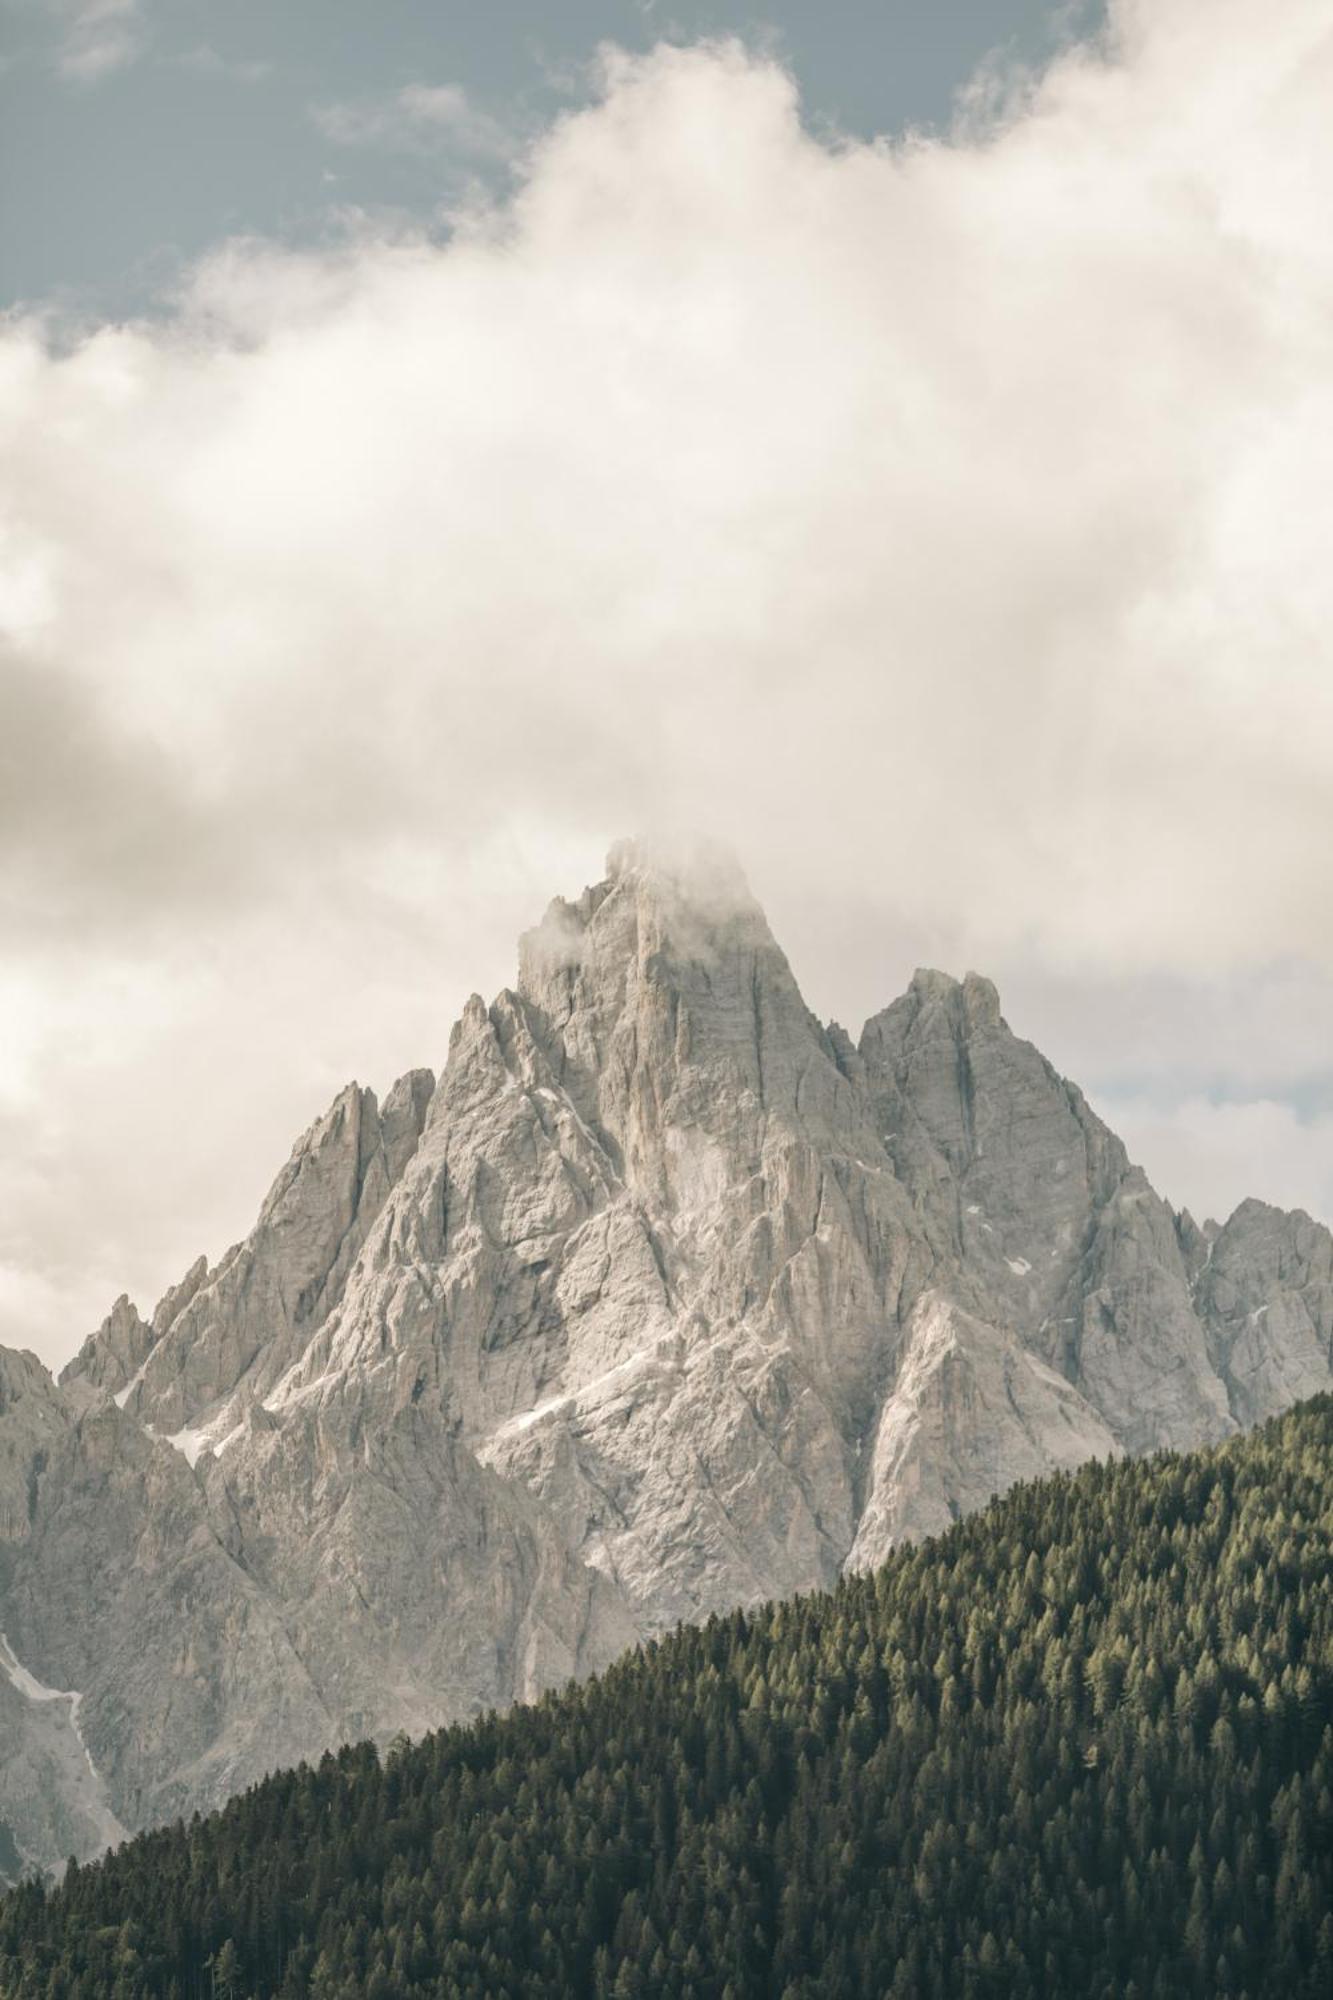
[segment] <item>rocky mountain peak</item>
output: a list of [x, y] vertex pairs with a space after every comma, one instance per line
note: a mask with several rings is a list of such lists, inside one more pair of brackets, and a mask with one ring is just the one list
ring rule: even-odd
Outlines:
[[[68, 1410], [40, 1359], [30, 1351], [0, 1347], [0, 1419], [8, 1419], [24, 1405], [32, 1412], [56, 1412], [62, 1422], [67, 1419]], [[46, 1422], [44, 1416], [37, 1421]]]
[[[246, 1240], [212, 1263], [200, 1258], [146, 1320], [122, 1297], [56, 1386], [31, 1358], [0, 1356], [0, 1735], [0, 1811], [32, 1853], [85, 1848], [107, 1829], [218, 1801], [268, 1767], [355, 1736], [426, 1727], [599, 1667], [635, 1638], [713, 1610], [811, 1588], [979, 1505], [1010, 1482], [1094, 1455], [1216, 1438], [1333, 1381], [1333, 1237], [1308, 1217], [1246, 1202], [1221, 1229], [1172, 1214], [1081, 1094], [1007, 1024], [989, 979], [925, 970], [852, 1041], [816, 1020], [736, 864], [632, 841], [613, 849], [604, 876], [523, 936], [515, 988], [466, 1003], [440, 1077], [413, 1069], [384, 1097], [349, 1083], [295, 1145]], [[32, 1751], [52, 1690], [78, 1690], [79, 1728]]]
[[792, 973], [737, 865], [712, 851], [679, 857], [627, 842], [610, 857], [607, 877], [573, 902], [559, 900], [521, 941], [518, 999], [530, 1009], [534, 1034], [544, 1042], [558, 1082], [632, 1177], [678, 1203], [692, 1198], [676, 1170], [686, 1153], [695, 1158], [709, 1133], [725, 1138], [735, 1165], [754, 1159], [772, 1118], [793, 1118], [799, 1089], [821, 1069], [823, 1090], [835, 1088], [836, 1069], [828, 1036], [806, 1007]]
[[60, 1384], [84, 1401], [98, 1393], [110, 1395], [119, 1394], [138, 1372], [158, 1337], [153, 1326], [145, 1322], [127, 1295], [120, 1295], [106, 1319], [61, 1373]]
[[110, 1393], [158, 1435], [181, 1440], [183, 1449], [232, 1435], [248, 1403], [262, 1395], [300, 1355], [311, 1335], [336, 1305], [365, 1237], [417, 1148], [434, 1088], [433, 1073], [419, 1068], [398, 1079], [380, 1109], [374, 1092], [350, 1082], [302, 1135], [264, 1200], [254, 1232], [211, 1267], [201, 1258], [161, 1302], [148, 1326], [126, 1299], [120, 1301], [108, 1320], [62, 1375], [62, 1384], [82, 1403], [94, 1392]]
[[997, 989], [991, 980], [973, 971], [967, 972], [961, 981], [946, 972], [930, 968], [918, 968], [913, 974], [906, 994], [893, 1005], [910, 1013], [947, 1023], [953, 1032], [966, 1034], [988, 1028], [1004, 1027]]
[[786, 965], [739, 866], [724, 852], [706, 848], [679, 853], [628, 840], [611, 849], [605, 878], [573, 901], [554, 899], [540, 924], [521, 938], [518, 990], [560, 1024], [573, 1004], [620, 1003], [637, 981], [668, 982], [674, 973], [693, 966], [716, 967], [729, 952], [750, 951]]

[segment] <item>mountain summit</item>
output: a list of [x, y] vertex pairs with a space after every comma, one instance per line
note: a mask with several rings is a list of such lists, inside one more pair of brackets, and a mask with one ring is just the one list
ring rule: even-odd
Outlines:
[[677, 864], [629, 842], [613, 852], [604, 881], [550, 910], [522, 940], [516, 988], [464, 1008], [441, 1075], [412, 1070], [383, 1099], [352, 1083], [299, 1141], [244, 1244], [193, 1267], [146, 1320], [123, 1298], [54, 1385], [31, 1357], [0, 1355], [0, 1860], [11, 1874], [224, 1797], [268, 1770], [352, 1738], [416, 1731], [596, 1670], [636, 1639], [716, 1610], [822, 1586], [978, 1506], [1012, 1482], [1088, 1458], [1211, 1441], [1333, 1383], [1333, 1236], [1306, 1217], [1246, 1202], [1222, 1229], [1171, 1212], [1077, 1090], [1007, 1027], [990, 981], [926, 971], [853, 1042], [814, 1017], [739, 870], [716, 858]]

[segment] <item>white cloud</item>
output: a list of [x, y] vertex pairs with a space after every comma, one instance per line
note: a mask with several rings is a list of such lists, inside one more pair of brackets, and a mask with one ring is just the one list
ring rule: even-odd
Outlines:
[[478, 159], [509, 161], [517, 150], [516, 136], [504, 123], [475, 105], [462, 86], [411, 84], [384, 98], [356, 101], [339, 101], [311, 106], [310, 116], [325, 136], [337, 144], [421, 153], [451, 152]]
[[[147, 52], [153, 39], [153, 23], [148, 0], [35, 0], [56, 34], [50, 54], [60, 74], [72, 84], [90, 85], [135, 63]], [[261, 82], [272, 73], [268, 61], [226, 57], [206, 42], [174, 52], [155, 52], [157, 66], [199, 76], [250, 84]], [[10, 7], [25, 0], [9, 0]]]
[[199, 77], [251, 84], [266, 81], [272, 75], [272, 65], [265, 59], [241, 59], [224, 56], [209, 44], [199, 44], [176, 54], [160, 58], [163, 65]]
[[[1123, 0], [1108, 51], [1073, 51], [994, 122], [939, 143], [822, 144], [801, 128], [792, 79], [732, 44], [607, 59], [603, 96], [541, 137], [512, 199], [460, 217], [449, 243], [363, 232], [327, 255], [237, 243], [204, 264], [168, 325], [104, 328], [66, 353], [29, 324], [0, 344], [0, 491], [14, 560], [12, 656], [0, 666], [22, 780], [0, 820], [1, 907], [22, 973], [51, 995], [131, 969], [173, 995], [167, 1049], [92, 1057], [33, 1030], [23, 1102], [43, 1130], [53, 1093], [78, 1102], [69, 1147], [107, 1161], [119, 1131], [142, 1125], [141, 1180], [174, 1188], [146, 1227], [113, 1173], [95, 1185], [108, 1235], [160, 1272], [244, 1221], [270, 1160], [259, 1138], [296, 1127], [341, 1076], [439, 1056], [454, 1001], [508, 965], [510, 939], [550, 892], [587, 878], [608, 838], [646, 824], [697, 826], [739, 846], [819, 1004], [849, 1016], [901, 951], [1107, 995], [1101, 1081], [1135, 1066], [1118, 994], [1263, 981], [1278, 962], [1327, 992], [1333, 945], [1325, 859], [1333, 832], [1333, 576], [1327, 558], [1333, 431], [1330, 83], [1326, 0]], [[57, 1157], [48, 1196], [28, 1202], [19, 1264], [52, 1264], [76, 1238], [78, 1173]], [[1217, 1027], [1218, 1068], [1234, 1060], [1235, 1021]]]
[[147, 31], [141, 0], [53, 0], [62, 32], [58, 60], [61, 73], [73, 81], [91, 83], [133, 62], [141, 52]]

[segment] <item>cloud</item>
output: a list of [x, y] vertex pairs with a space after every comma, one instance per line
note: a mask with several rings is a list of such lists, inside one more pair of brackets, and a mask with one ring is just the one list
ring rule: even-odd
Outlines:
[[[118, 924], [127, 909], [135, 920], [148, 908], [169, 915], [194, 896], [201, 869], [211, 864], [215, 892], [222, 889], [229, 874], [224, 856], [235, 845], [233, 828], [211, 826], [168, 754], [148, 737], [126, 737], [82, 688], [33, 662], [0, 653], [0, 922], [11, 939], [77, 923], [85, 939], [107, 924]], [[164, 823], [174, 830], [170, 843], [161, 839]]]
[[59, 70], [66, 78], [82, 83], [94, 82], [136, 60], [145, 43], [146, 25], [140, 0], [54, 0], [54, 8], [62, 33], [58, 57]]
[[266, 81], [272, 74], [272, 63], [261, 59], [239, 59], [224, 56], [209, 44], [200, 44], [178, 53], [160, 58], [162, 65], [199, 77], [251, 84]]
[[356, 101], [339, 101], [311, 106], [310, 117], [328, 139], [339, 145], [426, 154], [449, 152], [481, 160], [510, 161], [517, 150], [516, 136], [508, 126], [474, 104], [462, 86], [411, 84], [384, 98]]
[[[0, 497], [10, 556], [0, 593], [23, 792], [0, 828], [10, 945], [32, 1005], [12, 1087], [36, 1131], [52, 1095], [79, 1102], [69, 1144], [107, 1160], [128, 1125], [175, 1196], [140, 1230], [114, 1173], [98, 1186], [140, 1284], [243, 1225], [265, 1171], [340, 1078], [438, 1058], [456, 1001], [508, 973], [516, 931], [593, 873], [610, 838], [646, 825], [697, 829], [738, 847], [818, 1005], [846, 1017], [887, 999], [918, 956], [1066, 995], [1057, 1039], [1086, 1048], [1074, 995], [1099, 994], [1101, 1087], [1135, 1072], [1133, 995], [1229, 990], [1242, 997], [1198, 1060], [1211, 1076], [1233, 1064], [1245, 996], [1283, 967], [1325, 997], [1333, 977], [1333, 689], [1327, 496], [1332, 487], [1333, 134], [1326, 114], [1333, 64], [1324, 0], [1121, 0], [1106, 36], [977, 112], [947, 141], [823, 142], [802, 126], [793, 78], [732, 42], [605, 57], [598, 98], [535, 138], [512, 191], [456, 215], [447, 241], [365, 225], [320, 253], [241, 241], [203, 262], [166, 321], [61, 338], [41, 323], [10, 324], [0, 342]], [[118, 980], [164, 997], [163, 1048], [91, 1056], [56, 1033], [66, 981], [91, 994]], [[2, 1258], [46, 1269], [76, 1225], [64, 1167]], [[464, 115], [449, 99], [392, 115], [446, 134]]]
[[[55, 35], [54, 45], [47, 48], [46, 59], [52, 60], [61, 76], [73, 84], [88, 86], [132, 65], [145, 55], [153, 40], [153, 27], [148, 0], [0, 0], [11, 8], [35, 9]], [[202, 77], [251, 84], [261, 82], [273, 73], [268, 61], [227, 57], [206, 42], [176, 51], [154, 51], [156, 66]]]

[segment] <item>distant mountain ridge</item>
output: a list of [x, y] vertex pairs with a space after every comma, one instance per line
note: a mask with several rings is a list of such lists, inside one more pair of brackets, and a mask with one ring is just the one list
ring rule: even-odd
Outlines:
[[[989, 981], [924, 972], [853, 1041], [814, 1018], [739, 871], [718, 860], [681, 867], [626, 843], [599, 882], [523, 938], [517, 987], [463, 1010], [441, 1075], [410, 1071], [384, 1099], [351, 1084], [297, 1144], [248, 1238], [211, 1267], [201, 1258], [146, 1321], [123, 1299], [55, 1384], [31, 1357], [0, 1354], [0, 1822], [24, 1865], [96, 1851], [111, 1819], [133, 1829], [223, 1798], [268, 1770], [352, 1738], [421, 1730], [598, 1669], [636, 1638], [720, 1610], [824, 1585], [978, 1506], [1015, 1480], [1101, 1456], [1213, 1441], [1333, 1384], [1333, 1235], [1307, 1217], [1247, 1201], [1221, 1228], [1172, 1213], [1074, 1087], [1008, 1029]], [[34, 1703], [6, 1661], [47, 1691], [78, 1690], [77, 1716], [52, 1748], [72, 1696]]]

